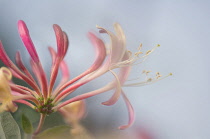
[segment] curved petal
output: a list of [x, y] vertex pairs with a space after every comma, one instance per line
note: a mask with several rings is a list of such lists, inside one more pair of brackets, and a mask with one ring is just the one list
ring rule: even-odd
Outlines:
[[52, 47], [48, 47], [48, 49], [51, 55], [52, 61], [52, 65], [56, 64], [55, 63], [56, 57], [57, 55], [55, 51]]
[[123, 46], [126, 47], [126, 38], [124, 33], [119, 23], [115, 23], [114, 26], [114, 28], [118, 38], [121, 40], [119, 41], [122, 41]]
[[66, 33], [64, 31], [63, 33], [64, 43], [63, 56], [64, 58], [66, 54], [68, 49], [69, 43], [68, 37]]
[[100, 31], [100, 32], [105, 33], [106, 33], [110, 36], [111, 42], [111, 43], [110, 47], [111, 45], [110, 52], [111, 50], [110, 54], [111, 52], [110, 59], [110, 64], [116, 63], [120, 61], [121, 61], [121, 60], [123, 57], [126, 50], [125, 46], [123, 41], [119, 39], [116, 35], [109, 31], [99, 26], [96, 27], [101, 30]]
[[17, 52], [16, 53], [16, 59], [15, 57], [16, 63], [19, 67], [31, 80], [35, 82], [34, 78], [32, 76], [28, 70], [23, 63], [21, 56], [19, 51]]
[[99, 94], [103, 93], [112, 89], [113, 89], [114, 84], [113, 83], [109, 83], [111, 84], [108, 84], [105, 86], [101, 88], [87, 93], [80, 95], [79, 95], [68, 100], [64, 102], [63, 102], [54, 108], [54, 109], [58, 109], [57, 110], [64, 106], [68, 104], [76, 101], [85, 99]]
[[61, 82], [63, 83], [67, 81], [70, 77], [70, 75], [68, 67], [65, 61], [63, 60], [62, 62], [61, 60], [60, 67], [62, 74], [62, 81]]
[[106, 56], [106, 50], [104, 42], [95, 35], [94, 33], [90, 32], [88, 33], [88, 37], [92, 43], [95, 48], [96, 56], [96, 58], [93, 64], [92, 65], [89, 70], [92, 72], [93, 71], [99, 68], [102, 64]]
[[116, 80], [115, 85], [117, 86], [113, 96], [107, 101], [102, 103], [104, 105], [105, 105], [109, 106], [115, 104], [119, 98], [121, 93], [121, 86], [120, 81], [117, 76], [114, 72], [110, 70], [111, 73], [115, 76]]
[[122, 90], [122, 95], [127, 107], [129, 115], [129, 121], [127, 125], [120, 126], [119, 129], [124, 130], [122, 129], [130, 128], [128, 127], [132, 126], [133, 122], [134, 124], [135, 117], [134, 110], [129, 100], [123, 91]]
[[12, 71], [13, 74], [14, 72], [14, 76], [18, 78], [23, 80], [33, 88], [34, 88], [34, 90], [38, 93], [36, 94], [40, 94], [40, 91], [36, 83], [36, 82], [33, 81], [27, 76], [22, 72], [19, 69], [11, 60], [8, 56], [4, 49], [2, 44], [0, 40], [0, 58], [5, 65], [9, 67]]
[[[65, 88], [68, 86], [82, 78], [87, 75], [91, 73], [91, 72], [95, 72], [103, 63], [105, 59], [106, 55], [106, 51], [105, 47], [104, 42], [100, 39], [93, 33], [89, 32], [88, 35], [89, 38], [93, 45], [94, 45], [96, 53], [96, 57], [94, 62], [93, 63], [91, 67], [81, 74], [68, 82], [63, 85], [58, 91], [55, 95], [56, 95], [61, 91], [62, 91], [59, 95], [58, 97], [61, 98], [61, 96], [65, 95], [67, 93], [71, 93], [69, 92], [73, 89], [71, 88], [75, 88], [75, 87]], [[73, 85], [78, 87], [86, 83], [95, 78], [97, 77], [95, 76], [94, 77], [90, 79], [89, 77], [89, 80], [83, 81], [83, 83], [79, 83], [75, 85]], [[98, 75], [102, 75], [100, 74], [97, 75], [98, 78]], [[61, 90], [66, 89], [63, 91]], [[107, 72], [107, 69], [106, 70]]]
[[53, 28], [55, 32], [57, 44], [57, 55], [60, 57], [62, 57], [64, 50], [64, 41], [63, 32], [60, 27], [59, 25], [55, 24], [54, 23]]
[[20, 20], [18, 22], [18, 30], [21, 38], [31, 57], [35, 62], [39, 62], [39, 58], [36, 50], [29, 34], [29, 33], [28, 29], [24, 21]]
[[[119, 75], [117, 76], [114, 72], [110, 70], [115, 77], [116, 78], [115, 81], [114, 81], [117, 86], [116, 89], [115, 93], [113, 94], [111, 98], [107, 101], [102, 103], [104, 105], [109, 105], [107, 106], [115, 104], [119, 98], [121, 93], [121, 87], [127, 79], [131, 69], [131, 66], [126, 66], [128, 67], [124, 67], [120, 68]], [[126, 52], [123, 58], [123, 60], [125, 60], [129, 57], [129, 53]]]

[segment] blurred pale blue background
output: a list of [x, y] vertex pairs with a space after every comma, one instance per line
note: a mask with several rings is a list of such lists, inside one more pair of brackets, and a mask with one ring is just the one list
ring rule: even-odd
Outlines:
[[[161, 44], [161, 47], [154, 52], [144, 64], [136, 66], [132, 73], [131, 77], [139, 76], [142, 70], [147, 69], [154, 72], [159, 71], [164, 75], [172, 72], [173, 76], [151, 85], [137, 88], [137, 87], [123, 88], [133, 104], [136, 114], [136, 121], [134, 125], [146, 128], [158, 139], [210, 139], [210, 77], [209, 54], [210, 48], [209, 44], [210, 36], [210, 2], [206, 0], [187, 0], [183, 1], [167, 0], [146, 1], [140, 0], [117, 0], [59, 1], [55, 0], [35, 1], [21, 0], [17, 1], [7, 0], [0, 0], [0, 40], [2, 40], [6, 50], [12, 58], [17, 50], [21, 50], [26, 63], [28, 58], [27, 52], [24, 48], [17, 32], [17, 22], [20, 18], [27, 23], [32, 37], [46, 70], [48, 69], [50, 60], [47, 50], [47, 46], [51, 45], [55, 47], [55, 39], [52, 24], [58, 24], [66, 31], [69, 36], [70, 42], [70, 48], [66, 59], [71, 70], [72, 77], [76, 76], [90, 66], [94, 56], [93, 48], [86, 37], [86, 33], [90, 30], [95, 30], [95, 24], [99, 25], [113, 31], [113, 22], [119, 22], [122, 26], [127, 37], [127, 45], [128, 49], [135, 51], [139, 44], [143, 42], [144, 50], [150, 49], [157, 44]], [[100, 105], [100, 102], [109, 98], [111, 93], [88, 99], [89, 119], [93, 119], [89, 123], [98, 121], [96, 126], [92, 125], [96, 132], [105, 128], [107, 124], [111, 125], [111, 130], [115, 130], [118, 125], [123, 124], [127, 122], [127, 112], [122, 99], [114, 106], [108, 107]], [[92, 82], [75, 92], [75, 94], [87, 92], [102, 86], [105, 82], [99, 78], [98, 82]], [[106, 75], [105, 80], [109, 80]]]

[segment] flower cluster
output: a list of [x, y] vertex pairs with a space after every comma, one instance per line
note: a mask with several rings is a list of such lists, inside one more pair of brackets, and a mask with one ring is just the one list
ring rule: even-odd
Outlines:
[[[57, 44], [57, 52], [51, 47], [48, 48], [52, 59], [52, 63], [49, 80], [48, 80], [34, 45], [32, 41], [27, 26], [21, 19], [18, 23], [18, 30], [21, 38], [30, 56], [30, 63], [33, 74], [31, 74], [22, 61], [20, 52], [16, 52], [15, 65], [6, 53], [1, 42], [0, 43], [0, 60], [9, 68], [2, 67], [0, 70], [0, 104], [1, 102], [0, 111], [10, 111], [14, 112], [17, 108], [16, 103], [23, 103], [34, 109], [41, 114], [39, 129], [43, 122], [45, 115], [48, 115], [56, 111], [61, 111], [64, 117], [68, 116], [67, 111], [62, 108], [74, 102], [83, 100], [110, 90], [114, 90], [114, 92], [110, 99], [102, 103], [104, 105], [111, 105], [115, 104], [121, 95], [125, 101], [129, 112], [129, 123], [118, 128], [123, 129], [130, 127], [134, 120], [134, 112], [131, 104], [122, 89], [123, 86], [139, 86], [152, 83], [163, 78], [158, 71], [157, 75], [153, 78], [147, 78], [144, 81], [135, 83], [129, 83], [125, 84], [133, 65], [143, 62], [145, 59], [158, 45], [155, 48], [144, 53], [141, 52], [142, 45], [139, 46], [137, 52], [133, 54], [133, 53], [127, 50], [125, 36], [121, 27], [118, 23], [114, 24], [115, 34], [101, 27], [97, 26], [100, 33], [106, 33], [110, 38], [110, 44], [106, 45], [95, 33], [89, 32], [88, 36], [96, 51], [96, 58], [92, 65], [85, 71], [73, 79], [69, 80], [70, 76], [67, 64], [64, 60], [68, 49], [68, 38], [66, 33], [57, 25], [53, 25], [53, 30], [54, 28]], [[64, 101], [62, 100], [81, 86], [108, 72], [112, 73], [115, 79], [103, 87], [93, 91], [84, 93]], [[31, 87], [29, 88], [16, 84], [11, 81], [12, 75], [26, 82]], [[55, 87], [55, 82], [59, 70], [61, 71], [62, 77], [58, 85]], [[143, 74], [148, 75], [149, 71], [143, 71]], [[113, 71], [118, 68], [120, 72]]]

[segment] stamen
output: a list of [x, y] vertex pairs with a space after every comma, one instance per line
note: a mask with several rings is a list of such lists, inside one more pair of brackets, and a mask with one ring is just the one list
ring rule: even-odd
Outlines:
[[134, 83], [126, 84], [122, 85], [128, 87], [134, 86], [138, 87], [136, 86], [142, 86], [154, 83], [161, 80], [170, 76], [172, 76], [172, 73], [170, 73], [167, 75], [162, 77], [162, 74], [161, 77], [156, 78], [158, 77], [151, 78], [147, 78], [146, 81]]

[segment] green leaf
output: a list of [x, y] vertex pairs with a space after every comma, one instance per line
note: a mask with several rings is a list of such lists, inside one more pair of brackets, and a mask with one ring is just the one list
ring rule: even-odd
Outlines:
[[11, 112], [4, 112], [0, 114], [0, 139], [21, 139], [20, 129], [19, 128], [16, 122], [13, 118], [11, 114], [9, 113]]
[[70, 133], [70, 127], [66, 125], [61, 125], [63, 126], [57, 126], [46, 130], [36, 136], [35, 139], [68, 139], [70, 136], [69, 131]]
[[33, 127], [29, 119], [23, 114], [22, 115], [22, 123], [23, 131], [28, 134], [34, 133], [33, 132]]

